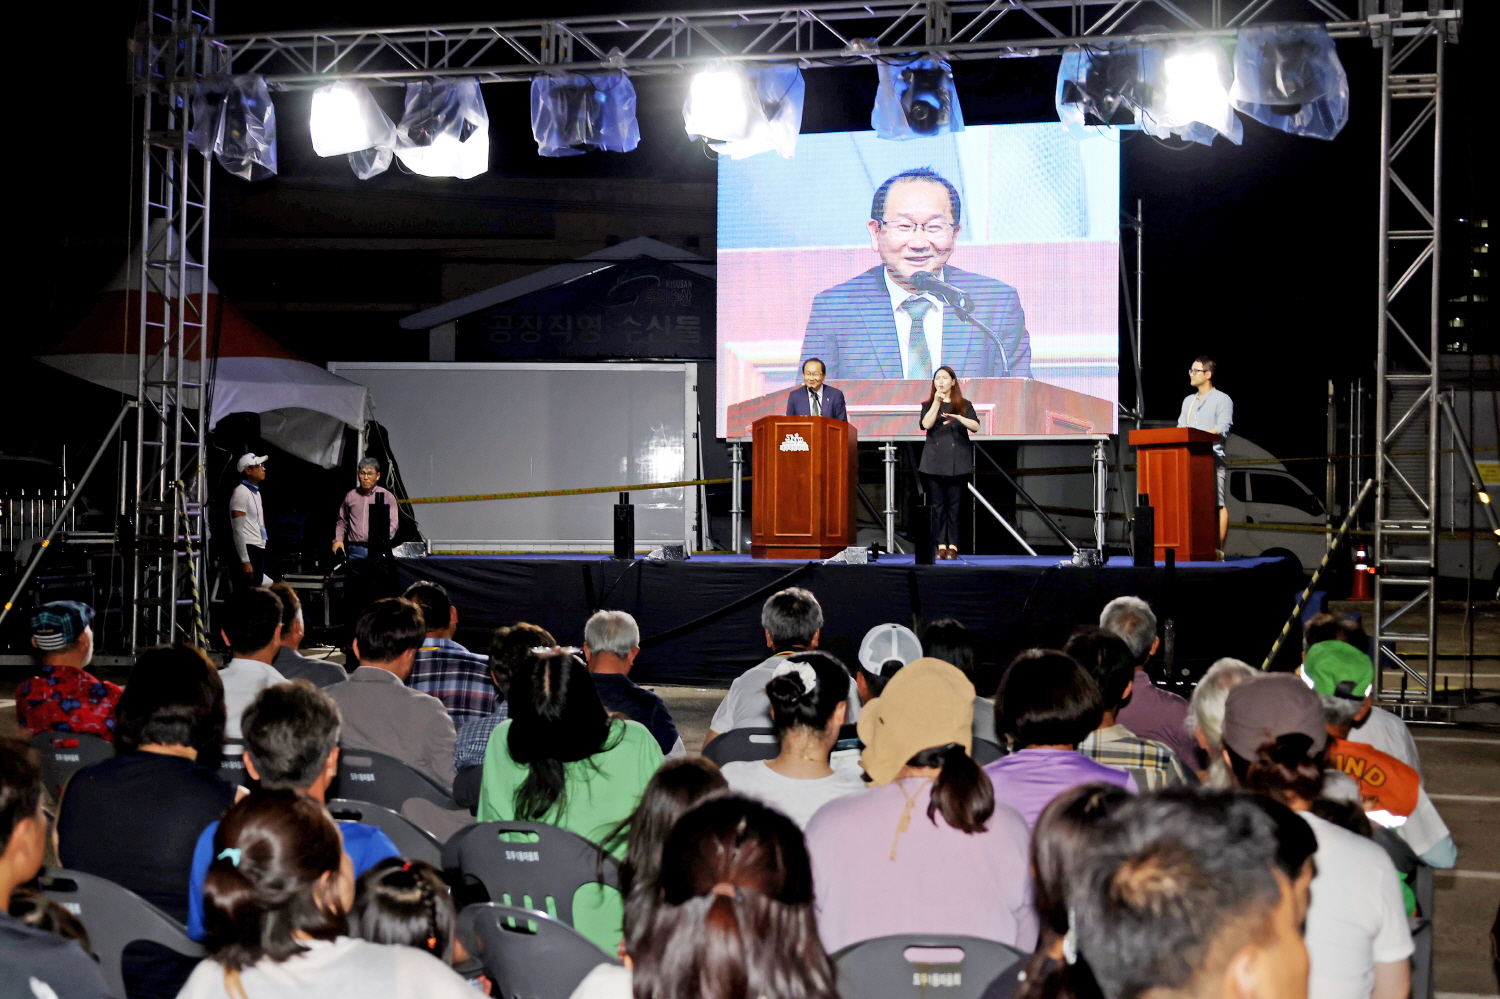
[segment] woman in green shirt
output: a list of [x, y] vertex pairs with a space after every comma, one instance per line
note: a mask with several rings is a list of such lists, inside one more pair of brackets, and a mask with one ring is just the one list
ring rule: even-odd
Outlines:
[[[648, 729], [636, 722], [610, 718], [583, 663], [571, 653], [558, 649], [532, 655], [515, 670], [509, 694], [509, 719], [497, 726], [487, 745], [478, 810], [479, 821], [530, 821], [559, 826], [597, 844], [634, 810], [647, 784], [664, 759], [659, 745]], [[621, 937], [622, 903], [616, 890], [589, 884], [574, 894], [574, 927], [612, 955]]]

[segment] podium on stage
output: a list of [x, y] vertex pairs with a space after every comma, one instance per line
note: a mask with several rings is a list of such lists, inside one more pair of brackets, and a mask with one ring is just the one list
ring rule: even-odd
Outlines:
[[857, 430], [850, 423], [825, 417], [768, 415], [752, 424], [753, 459], [752, 558], [829, 558], [854, 543], [856, 535]]
[[1128, 441], [1137, 451], [1137, 492], [1149, 495], [1155, 521], [1155, 560], [1164, 561], [1166, 549], [1174, 549], [1177, 561], [1214, 561], [1218, 545], [1218, 519], [1213, 445], [1221, 439], [1217, 434], [1195, 428], [1173, 428], [1131, 430]]

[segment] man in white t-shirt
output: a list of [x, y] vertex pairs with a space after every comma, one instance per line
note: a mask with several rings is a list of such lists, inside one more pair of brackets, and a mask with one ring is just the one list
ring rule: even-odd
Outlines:
[[[704, 740], [705, 746], [719, 735], [735, 729], [772, 727], [769, 701], [764, 690], [775, 669], [786, 657], [817, 647], [823, 622], [821, 607], [813, 594], [805, 589], [794, 587], [773, 594], [763, 605], [761, 620], [766, 644], [775, 654], [743, 673], [733, 682], [729, 691], [714, 713]], [[858, 722], [860, 699], [854, 679], [850, 676], [846, 723]]]
[[282, 607], [280, 600], [268, 587], [243, 588], [232, 595], [223, 612], [221, 635], [233, 657], [219, 671], [224, 690], [226, 714], [225, 742], [237, 743], [241, 737], [241, 714], [264, 688], [286, 681], [284, 676], [271, 665], [280, 647]]
[[264, 464], [268, 457], [246, 453], [238, 458], [236, 465], [243, 478], [233, 491], [230, 499], [231, 535], [238, 560], [243, 585], [257, 586], [262, 583], [264, 575], [265, 553], [268, 539], [260, 486], [266, 476]]

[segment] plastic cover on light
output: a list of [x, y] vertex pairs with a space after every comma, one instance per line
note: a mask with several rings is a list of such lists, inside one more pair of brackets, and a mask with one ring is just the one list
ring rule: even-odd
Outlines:
[[189, 143], [205, 155], [212, 154], [226, 171], [247, 180], [256, 181], [270, 178], [277, 173], [277, 144], [275, 111], [264, 77], [254, 74], [207, 76], [200, 81], [193, 97]]
[[531, 89], [531, 116], [533, 132], [541, 157], [557, 157], [579, 155], [590, 149], [624, 153], [634, 150], [639, 144], [640, 136], [636, 113], [636, 95], [632, 82], [622, 72], [591, 74], [573, 74], [533, 77]]
[[[1076, 138], [1086, 138], [1086, 128], [1110, 123], [1123, 111], [1129, 114], [1133, 123], [1139, 124], [1140, 105], [1149, 101], [1146, 81], [1160, 62], [1160, 49], [1118, 48], [1096, 49], [1069, 48], [1062, 56], [1055, 94], [1055, 104], [1060, 120]], [[1097, 120], [1094, 126], [1086, 122], [1090, 114]]]
[[1275, 24], [1239, 28], [1230, 99], [1238, 110], [1267, 125], [1291, 134], [1332, 140], [1348, 122], [1349, 90], [1347, 77], [1325, 26], [1309, 24]]
[[1139, 124], [1142, 130], [1159, 138], [1176, 137], [1210, 146], [1218, 133], [1237, 145], [1243, 141], [1243, 126], [1229, 103], [1229, 90], [1232, 80], [1229, 58], [1222, 44], [1213, 38], [1171, 44], [1166, 48], [1150, 92], [1150, 103], [1140, 109]]
[[423, 176], [468, 179], [487, 171], [489, 162], [489, 120], [477, 77], [461, 77], [409, 83], [406, 89], [405, 112], [398, 126], [394, 154], [406, 169]]
[[880, 138], [898, 140], [927, 137], [949, 132], [963, 132], [964, 126], [960, 105], [949, 64], [943, 60], [922, 56], [914, 59], [878, 60], [879, 85], [871, 117], [872, 126]]
[[396, 126], [376, 102], [368, 87], [363, 82], [341, 80], [314, 90], [312, 95], [309, 128], [314, 151], [321, 157], [344, 155], [394, 145]]
[[692, 78], [683, 109], [685, 129], [691, 138], [717, 139], [710, 148], [732, 159], [741, 159], [772, 150], [784, 158], [793, 158], [800, 130], [805, 96], [805, 84], [798, 66], [777, 64], [747, 68], [731, 62], [713, 63]]

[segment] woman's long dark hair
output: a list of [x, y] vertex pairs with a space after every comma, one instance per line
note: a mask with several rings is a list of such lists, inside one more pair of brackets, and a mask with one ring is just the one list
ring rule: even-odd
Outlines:
[[453, 944], [456, 937], [456, 914], [450, 890], [438, 869], [422, 860], [405, 861], [398, 857], [390, 857], [374, 865], [359, 878], [354, 905], [349, 917], [351, 935], [378, 944], [409, 946], [426, 951], [451, 964]]
[[226, 714], [222, 682], [216, 669], [201, 649], [186, 644], [152, 647], [139, 655], [115, 710], [115, 743], [118, 754], [137, 752], [141, 745], [156, 744], [186, 746], [197, 750], [199, 763], [216, 768], [224, 737]]
[[993, 815], [995, 803], [992, 784], [988, 776], [959, 744], [953, 743], [945, 746], [925, 749], [910, 758], [906, 765], [919, 768], [940, 768], [931, 794], [927, 812], [928, 818], [936, 825], [936, 815], [940, 812], [949, 826], [969, 834], [984, 832], [989, 818]]
[[949, 402], [950, 412], [965, 416], [965, 400], [962, 393], [958, 377], [954, 369], [947, 365], [941, 365], [933, 374], [933, 379], [929, 386], [929, 394], [922, 404], [924, 412], [931, 404], [936, 395], [935, 384], [935, 377], [938, 372], [946, 371], [953, 380], [949, 395]]
[[[566, 763], [586, 760], [606, 749], [613, 724], [583, 663], [570, 653], [555, 650], [542, 654], [531, 654], [521, 662], [513, 675], [509, 699], [510, 725], [507, 744], [511, 759], [528, 766], [528, 775], [515, 792], [515, 813], [518, 820], [541, 821], [555, 809], [559, 815], [566, 809]], [[615, 742], [624, 735], [622, 724]]]
[[1309, 802], [1316, 800], [1321, 795], [1324, 782], [1324, 754], [1313, 752], [1313, 740], [1303, 733], [1284, 733], [1276, 739], [1261, 745], [1254, 761], [1244, 759], [1226, 746], [1232, 770], [1241, 787], [1264, 795], [1283, 804], [1290, 805], [1293, 797]]
[[790, 656], [785, 662], [805, 663], [815, 671], [817, 682], [811, 691], [806, 690], [800, 676], [793, 672], [774, 677], [766, 684], [765, 691], [770, 703], [773, 726], [779, 735], [792, 728], [801, 726], [820, 732], [826, 728], [839, 703], [846, 701], [848, 694], [849, 673], [836, 657], [827, 652], [813, 651]]
[[821, 945], [814, 908], [811, 865], [800, 830], [788, 817], [759, 803], [735, 795], [705, 801], [678, 820], [663, 849], [657, 903], [627, 935], [627, 950], [634, 960], [633, 999], [838, 999], [835, 969]]
[[339, 872], [344, 851], [338, 828], [320, 802], [290, 789], [255, 791], [226, 811], [213, 840], [213, 856], [204, 884], [204, 918], [207, 945], [215, 960], [225, 967], [230, 994], [244, 993], [237, 980], [239, 971], [262, 960], [284, 961], [309, 949], [295, 935], [328, 941], [347, 932], [347, 921], [325, 876]]
[[1032, 837], [1032, 854], [1034, 902], [1040, 920], [1037, 948], [1025, 967], [1025, 979], [1014, 999], [1100, 999], [1100, 989], [1085, 965], [1056, 960], [1053, 955], [1058, 943], [1069, 931], [1068, 888], [1080, 866], [1088, 857], [1096, 825], [1131, 797], [1127, 791], [1115, 784], [1093, 783], [1076, 787], [1056, 797], [1040, 814]]

